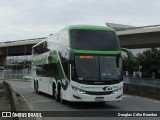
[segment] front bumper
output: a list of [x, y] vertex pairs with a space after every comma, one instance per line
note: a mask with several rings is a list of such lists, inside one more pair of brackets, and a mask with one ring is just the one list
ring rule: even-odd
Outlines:
[[104, 92], [104, 95], [98, 95], [98, 93], [102, 94], [102, 92], [92, 92], [92, 94], [88, 93], [90, 94], [86, 93], [81, 93], [76, 91], [72, 91], [72, 94], [70, 94], [70, 98], [69, 101], [80, 102], [103, 102], [116, 101], [120, 101], [122, 100], [123, 90], [122, 88], [120, 91], [119, 89], [119, 91], [115, 93], [111, 92], [110, 93], [106, 93], [106, 96]]

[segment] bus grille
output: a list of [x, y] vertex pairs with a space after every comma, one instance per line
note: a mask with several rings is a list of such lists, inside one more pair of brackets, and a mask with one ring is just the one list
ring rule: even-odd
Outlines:
[[113, 91], [109, 91], [101, 92], [95, 92], [91, 91], [93, 92], [89, 91], [85, 91], [86, 94], [93, 95], [108, 95], [113, 94]]

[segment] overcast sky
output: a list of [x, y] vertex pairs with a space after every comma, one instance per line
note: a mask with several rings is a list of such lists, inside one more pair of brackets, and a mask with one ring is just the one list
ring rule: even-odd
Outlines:
[[82, 24], [101, 25], [105, 26], [105, 22], [114, 23], [125, 24], [135, 26], [153, 25], [160, 24], [160, 0], [0, 0], [0, 42], [8, 41], [19, 40], [34, 38], [45, 37], [52, 33], [53, 33], [63, 28], [68, 25], [77, 24]]

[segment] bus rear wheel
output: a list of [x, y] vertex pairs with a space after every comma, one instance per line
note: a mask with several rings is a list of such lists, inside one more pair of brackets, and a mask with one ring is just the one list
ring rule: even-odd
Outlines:
[[53, 99], [57, 98], [56, 97], [56, 87], [53, 83], [52, 93], [53, 95]]

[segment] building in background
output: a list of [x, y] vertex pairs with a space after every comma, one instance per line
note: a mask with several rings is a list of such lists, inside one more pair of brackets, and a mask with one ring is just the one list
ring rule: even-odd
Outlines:
[[[30, 75], [31, 57], [31, 49], [33, 45], [45, 39], [46, 37], [43, 38], [27, 39], [26, 40], [12, 41], [0, 43], [0, 70], [0, 75], [1, 77], [14, 78], [23, 78]], [[160, 27], [159, 25], [149, 26], [138, 27], [134, 26], [126, 25], [111, 23], [107, 23], [105, 24], [109, 27], [112, 27], [117, 33], [119, 37], [120, 41], [122, 47], [125, 47], [131, 49], [131, 50], [135, 56], [139, 53], [141, 53], [147, 49], [154, 47], [159, 48], [160, 46], [159, 37], [160, 39]], [[144, 43], [147, 42], [147, 44]]]

